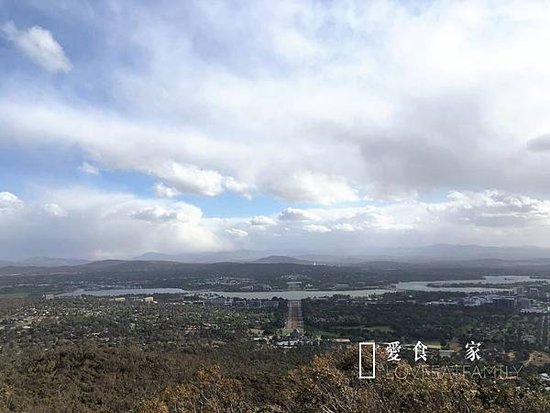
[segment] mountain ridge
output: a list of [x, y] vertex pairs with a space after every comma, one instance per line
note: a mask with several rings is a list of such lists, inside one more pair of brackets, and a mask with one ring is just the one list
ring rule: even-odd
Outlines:
[[217, 263], [224, 262], [247, 263], [292, 263], [308, 265], [314, 263], [336, 265], [359, 265], [375, 261], [418, 262], [441, 261], [471, 261], [500, 260], [508, 262], [528, 260], [532, 262], [550, 260], [550, 248], [531, 246], [508, 246], [504, 247], [470, 244], [466, 245], [456, 244], [435, 244], [426, 246], [406, 247], [387, 247], [371, 248], [363, 252], [347, 252], [263, 250], [245, 250], [199, 253], [168, 254], [153, 252], [148, 252], [130, 259], [108, 260], [89, 260], [73, 258], [39, 257], [32, 257], [20, 260], [0, 260], [0, 267], [55, 267], [78, 266], [102, 261], [106, 263], [115, 261], [197, 263]]

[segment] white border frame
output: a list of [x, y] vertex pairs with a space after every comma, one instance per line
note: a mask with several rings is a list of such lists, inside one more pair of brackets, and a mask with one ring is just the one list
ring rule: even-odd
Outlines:
[[[375, 379], [376, 375], [376, 370], [375, 349], [376, 347], [375, 342], [371, 341], [373, 342], [359, 342], [359, 379]], [[372, 346], [372, 374], [367, 376], [363, 376], [362, 365], [362, 348], [364, 345], [368, 345]]]

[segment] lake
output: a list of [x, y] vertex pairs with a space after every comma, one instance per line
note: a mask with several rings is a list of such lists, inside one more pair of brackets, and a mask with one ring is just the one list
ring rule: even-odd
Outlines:
[[549, 284], [550, 279], [536, 279], [529, 276], [511, 276], [487, 276], [482, 279], [470, 280], [419, 281], [399, 282], [392, 287], [355, 290], [345, 290], [339, 291], [329, 290], [325, 291], [303, 290], [246, 292], [191, 291], [175, 288], [130, 288], [90, 290], [78, 290], [58, 295], [60, 297], [88, 295], [95, 296], [153, 295], [158, 294], [213, 294], [225, 297], [233, 297], [251, 299], [270, 299], [274, 297], [278, 297], [291, 300], [338, 295], [348, 295], [354, 297], [362, 297], [400, 291], [428, 291], [478, 293], [501, 292], [510, 290], [482, 287], [448, 287], [444, 285], [477, 283], [482, 284], [510, 284], [522, 282], [542, 281]]

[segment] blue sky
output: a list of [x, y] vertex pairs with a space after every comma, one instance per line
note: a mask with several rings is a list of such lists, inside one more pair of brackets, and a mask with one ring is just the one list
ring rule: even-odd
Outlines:
[[0, 0], [0, 229], [0, 259], [36, 255], [96, 257], [132, 257], [148, 251], [169, 252], [294, 248], [365, 252], [374, 247], [437, 243], [534, 244], [549, 246], [550, 120], [547, 115], [550, 95], [550, 61], [544, 48], [550, 39], [550, 8], [540, 1], [433, 1], [413, 2], [251, 1], [241, 2], [18, 1]]

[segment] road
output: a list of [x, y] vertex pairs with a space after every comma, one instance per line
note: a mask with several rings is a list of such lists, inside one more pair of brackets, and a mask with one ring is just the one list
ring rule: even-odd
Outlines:
[[549, 333], [549, 325], [548, 318], [546, 314], [545, 314], [541, 316], [540, 325], [539, 342], [544, 346], [548, 345]]
[[288, 304], [288, 309], [289, 309], [287, 321], [286, 325], [286, 329], [290, 331], [294, 331], [296, 329], [303, 332], [303, 317], [302, 313], [301, 300], [291, 300]]

